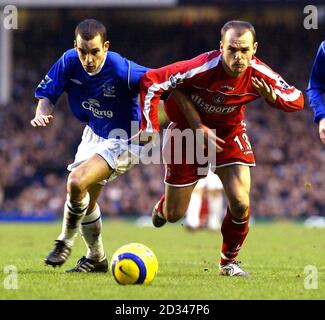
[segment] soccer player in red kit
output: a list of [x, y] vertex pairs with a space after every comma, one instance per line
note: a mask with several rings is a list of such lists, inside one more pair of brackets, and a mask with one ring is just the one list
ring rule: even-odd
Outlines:
[[[212, 169], [220, 178], [223, 184], [228, 203], [227, 211], [223, 221], [221, 230], [223, 238], [219, 267], [221, 275], [232, 276], [248, 276], [236, 260], [236, 258], [249, 230], [250, 205], [249, 201], [250, 185], [250, 167], [255, 165], [255, 160], [246, 130], [244, 120], [245, 105], [261, 97], [272, 107], [288, 112], [298, 111], [304, 107], [304, 99], [302, 93], [293, 86], [289, 85], [276, 73], [255, 56], [258, 45], [254, 28], [248, 21], [228, 21], [221, 30], [220, 49], [202, 54], [190, 60], [178, 62], [158, 69], [147, 71], [141, 82], [142, 132], [150, 133], [159, 131], [158, 113], [158, 105], [161, 95], [171, 93], [165, 105], [165, 110], [171, 121], [169, 129], [172, 133], [174, 129], [184, 130], [189, 128], [203, 132], [206, 141], [214, 143], [216, 155], [214, 163], [210, 163]], [[199, 171], [199, 163], [187, 163], [185, 155], [187, 150], [183, 148], [182, 163], [178, 164], [171, 162], [166, 164], [165, 193], [153, 208], [153, 224], [159, 228], [167, 222], [176, 222], [183, 217], [187, 209], [193, 189], [202, 175]], [[164, 137], [164, 148], [171, 143], [170, 133]]]

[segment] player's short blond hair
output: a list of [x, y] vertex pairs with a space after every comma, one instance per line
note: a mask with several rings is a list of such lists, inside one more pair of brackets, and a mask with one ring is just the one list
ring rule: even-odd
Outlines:
[[257, 42], [256, 41], [256, 32], [254, 27], [250, 22], [237, 20], [233, 20], [225, 23], [223, 27], [221, 29], [221, 40], [222, 42], [226, 33], [229, 29], [235, 29], [237, 32], [238, 36], [240, 36], [244, 34], [245, 32], [250, 31], [253, 37], [253, 43]]

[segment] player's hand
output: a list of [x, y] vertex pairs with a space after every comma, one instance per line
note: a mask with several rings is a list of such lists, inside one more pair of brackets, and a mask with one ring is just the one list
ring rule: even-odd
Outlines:
[[276, 95], [273, 88], [271, 84], [267, 84], [263, 78], [257, 79], [259, 78], [253, 77], [252, 78], [252, 82], [253, 86], [261, 97], [263, 97], [272, 103], [275, 103], [276, 99]]
[[324, 118], [320, 120], [319, 125], [319, 133], [320, 139], [324, 144], [325, 142], [325, 118]]
[[215, 148], [216, 152], [218, 152], [218, 153], [223, 151], [223, 147], [221, 146], [225, 144], [225, 141], [217, 136], [216, 135], [213, 130], [212, 130], [208, 127], [202, 124], [197, 128], [196, 129], [196, 136], [199, 137], [201, 136], [200, 140], [199, 141], [203, 138], [202, 137], [203, 136], [205, 147], [209, 147], [211, 145], [212, 148]]
[[44, 127], [46, 126], [52, 121], [53, 117], [52, 115], [37, 115], [39, 116], [35, 116], [30, 122], [30, 124], [34, 127]]

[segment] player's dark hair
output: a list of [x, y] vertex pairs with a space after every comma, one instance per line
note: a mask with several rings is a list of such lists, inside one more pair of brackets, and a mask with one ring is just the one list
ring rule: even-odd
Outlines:
[[84, 20], [78, 24], [75, 30], [75, 38], [77, 38], [77, 35], [80, 35], [82, 39], [88, 41], [92, 39], [98, 35], [100, 35], [103, 43], [106, 41], [106, 27], [100, 22], [94, 19], [88, 19]]
[[255, 29], [252, 24], [246, 21], [234, 20], [233, 20], [225, 23], [221, 30], [221, 38], [222, 42], [226, 33], [229, 29], [236, 29], [237, 32], [239, 36], [243, 35], [246, 31], [250, 31], [253, 37], [253, 43], [257, 42], [256, 41], [256, 33]]

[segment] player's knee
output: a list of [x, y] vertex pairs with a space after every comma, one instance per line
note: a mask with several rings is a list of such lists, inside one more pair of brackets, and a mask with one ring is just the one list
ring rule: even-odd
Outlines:
[[243, 198], [241, 199], [237, 199], [231, 203], [230, 208], [231, 208], [231, 212], [235, 217], [240, 218], [245, 218], [243, 217], [247, 216], [249, 207], [249, 199], [247, 198]]
[[83, 193], [87, 187], [85, 179], [81, 176], [76, 174], [73, 172], [71, 172], [68, 178], [67, 186], [67, 190], [69, 194], [76, 194]]

